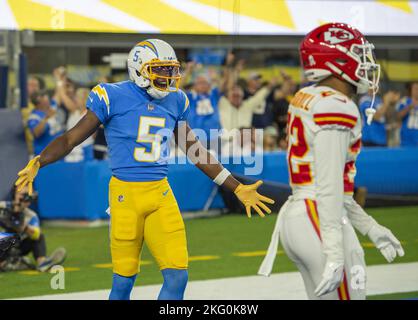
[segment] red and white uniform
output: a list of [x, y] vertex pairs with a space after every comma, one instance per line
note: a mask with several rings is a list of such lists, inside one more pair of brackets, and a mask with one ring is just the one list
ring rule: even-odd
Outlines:
[[357, 107], [353, 101], [343, 94], [328, 87], [320, 86], [310, 86], [299, 91], [290, 103], [288, 123], [288, 160], [289, 178], [293, 193], [280, 211], [267, 255], [258, 273], [269, 276], [276, 255], [279, 239], [290, 259], [294, 261], [301, 272], [309, 299], [319, 299], [313, 292], [321, 280], [326, 261], [344, 263], [344, 279], [340, 287], [334, 292], [321, 296], [321, 299], [365, 299], [365, 269], [364, 254], [351, 223], [352, 214], [355, 226], [360, 228], [363, 233], [367, 233], [374, 221], [351, 199], [354, 190], [355, 160], [360, 150], [361, 132], [361, 118]]

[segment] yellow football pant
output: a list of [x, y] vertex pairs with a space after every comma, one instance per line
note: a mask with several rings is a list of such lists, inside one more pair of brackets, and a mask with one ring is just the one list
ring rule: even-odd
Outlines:
[[110, 241], [113, 269], [114, 273], [127, 277], [135, 275], [139, 270], [139, 260], [144, 239], [150, 251], [156, 260], [161, 270], [166, 268], [181, 269], [188, 269], [188, 257], [186, 236], [184, 223], [174, 195], [166, 178], [158, 181], [136, 182], [124, 182], [112, 176], [109, 186], [109, 197], [111, 221], [110, 232]]

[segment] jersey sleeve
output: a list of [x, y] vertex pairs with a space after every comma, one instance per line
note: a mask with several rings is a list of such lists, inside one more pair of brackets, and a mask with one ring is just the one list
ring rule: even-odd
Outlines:
[[189, 98], [187, 96], [184, 92], [180, 90], [179, 92], [180, 92], [178, 100], [179, 106], [179, 115], [177, 121], [177, 123], [181, 121], [186, 121], [190, 110], [189, 106], [190, 106]]
[[40, 228], [40, 222], [39, 217], [35, 214], [33, 214], [29, 220], [28, 223], [29, 226], [33, 227]]
[[321, 130], [315, 136], [313, 143], [313, 149], [315, 161], [315, 168], [317, 185], [316, 186], [316, 197], [320, 226], [320, 230], [324, 251], [328, 262], [344, 263], [343, 237], [342, 228], [343, 207], [344, 199], [344, 183], [342, 178], [344, 173], [345, 162], [350, 141], [350, 132], [343, 130]]
[[110, 117], [110, 98], [109, 94], [108, 89], [105, 84], [99, 84], [94, 87], [91, 91], [89, 95], [86, 103], [86, 107], [96, 115], [102, 124], [106, 123]]
[[408, 100], [409, 99], [405, 98], [403, 99], [397, 104], [396, 109], [398, 112], [401, 111], [407, 107], [409, 103], [408, 104]]
[[270, 92], [270, 90], [266, 87], [264, 87], [260, 89], [252, 96], [247, 99], [243, 102], [249, 105], [253, 111], [262, 111], [263, 114], [264, 112], [264, 107], [263, 110], [258, 110], [258, 109], [260, 106], [266, 99]]
[[368, 215], [358, 203], [350, 196], [346, 196], [344, 202], [344, 207], [347, 211], [347, 215], [351, 223], [354, 227], [357, 230], [363, 235], [367, 235], [367, 234], [373, 226], [377, 225], [375, 219]]
[[[35, 113], [31, 113], [29, 117], [27, 122], [27, 126], [33, 134], [33, 132], [34, 130], [42, 120], [42, 117], [39, 115]], [[47, 129], [48, 124], [47, 122], [45, 129], [46, 127]]]
[[317, 131], [324, 129], [332, 129], [349, 131], [355, 127], [358, 121], [361, 121], [359, 112], [357, 107], [351, 100], [344, 96], [337, 93], [333, 93], [328, 96], [324, 97], [316, 102], [312, 109], [313, 121], [316, 127]]
[[32, 210], [28, 208], [24, 209], [25, 221], [27, 218], [26, 225], [26, 226], [30, 226], [32, 229], [32, 233], [29, 237], [33, 240], [37, 240], [40, 238], [41, 232], [40, 224], [40, 220], [36, 213]]
[[212, 106], [217, 109], [218, 104], [220, 99], [222, 95], [222, 93], [219, 89], [218, 87], [214, 87], [211, 91], [211, 93], [210, 94], [214, 105]]

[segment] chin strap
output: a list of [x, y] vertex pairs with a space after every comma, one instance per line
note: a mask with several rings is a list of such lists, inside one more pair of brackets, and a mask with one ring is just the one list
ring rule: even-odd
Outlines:
[[370, 107], [366, 109], [365, 112], [367, 116], [367, 124], [370, 125], [371, 125], [374, 115], [376, 112], [377, 111], [373, 108]]
[[373, 118], [376, 112], [375, 108], [374, 110], [374, 105], [376, 93], [374, 91], [372, 99], [370, 106], [365, 111], [365, 112], [367, 116], [367, 124], [370, 125], [371, 125]]

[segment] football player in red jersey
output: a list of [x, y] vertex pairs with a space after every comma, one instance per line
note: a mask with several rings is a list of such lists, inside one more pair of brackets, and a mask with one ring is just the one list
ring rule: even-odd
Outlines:
[[[354, 178], [356, 173], [355, 160], [360, 151], [362, 123], [358, 108], [352, 99], [357, 94], [365, 93], [370, 89], [377, 94], [380, 69], [374, 58], [374, 48], [356, 28], [343, 23], [329, 23], [316, 28], [305, 37], [300, 47], [301, 62], [307, 79], [316, 83], [300, 90], [291, 101], [289, 108], [288, 135], [289, 139], [288, 152], [288, 165], [292, 195], [284, 205], [280, 211], [267, 255], [258, 273], [265, 275], [270, 274], [277, 248], [280, 239], [289, 258], [295, 263], [302, 275], [308, 297], [312, 299], [364, 299], [366, 294], [364, 253], [354, 230], [368, 236], [389, 262], [404, 254], [400, 243], [387, 228], [381, 226], [371, 217], [353, 200]], [[370, 107], [367, 112], [370, 123], [374, 110]]]

